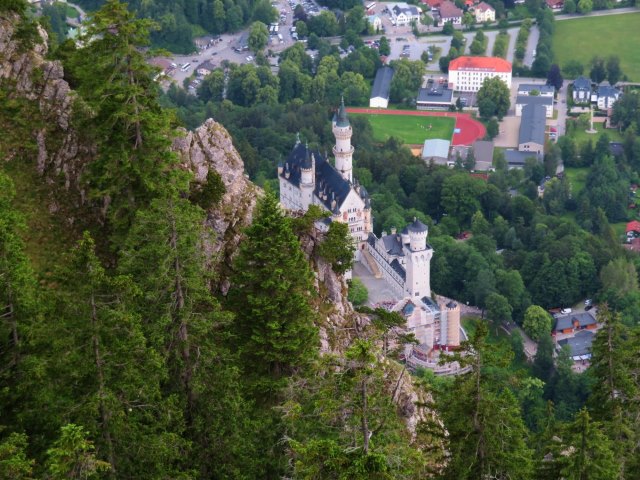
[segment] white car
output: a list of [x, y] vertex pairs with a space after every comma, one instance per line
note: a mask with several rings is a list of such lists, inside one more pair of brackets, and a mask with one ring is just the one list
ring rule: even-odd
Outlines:
[[572, 309], [570, 308], [563, 308], [560, 313], [564, 315], [570, 314], [572, 313]]
[[253, 61], [253, 57], [251, 56], [247, 56], [246, 59], [247, 62], [251, 62]]

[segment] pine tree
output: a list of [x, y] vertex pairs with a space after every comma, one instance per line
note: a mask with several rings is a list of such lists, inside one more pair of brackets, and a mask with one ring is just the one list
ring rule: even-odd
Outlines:
[[[83, 39], [84, 46], [71, 55], [66, 65], [84, 104], [84, 132], [97, 144], [97, 156], [90, 165], [86, 177], [94, 198], [99, 199], [107, 210], [111, 225], [120, 236], [129, 228], [136, 209], [148, 205], [150, 201], [172, 187], [169, 178], [181, 175], [180, 170], [173, 168], [178, 160], [169, 147], [175, 132], [172, 126], [172, 115], [159, 106], [157, 85], [153, 81], [156, 70], [148, 63], [144, 53], [149, 42], [149, 32], [157, 26], [148, 19], [138, 19], [134, 13], [127, 10], [127, 6], [117, 0], [109, 0], [94, 15]], [[187, 189], [186, 178], [182, 188]]]
[[273, 193], [267, 192], [257, 205], [254, 221], [246, 231], [246, 238], [240, 246], [239, 253], [234, 263], [234, 273], [228, 302], [237, 315], [235, 326], [238, 338], [238, 345], [243, 359], [245, 372], [256, 380], [256, 388], [265, 392], [283, 387], [283, 378], [309, 363], [316, 355], [318, 348], [318, 339], [311, 302], [313, 285], [311, 271], [304, 257], [299, 243], [292, 230], [290, 220], [285, 217]]
[[232, 316], [222, 310], [210, 291], [211, 274], [207, 273], [204, 243], [208, 238], [204, 228], [205, 212], [185, 199], [175, 197], [154, 200], [148, 209], [139, 211], [121, 256], [120, 271], [131, 275], [142, 292], [137, 308], [143, 318], [145, 335], [161, 355], [168, 377], [163, 384], [163, 389], [177, 397], [184, 412], [187, 438], [194, 443], [194, 457], [202, 479], [214, 474], [231, 477], [250, 476], [255, 454], [250, 430], [246, 430], [247, 405], [240, 395], [240, 379], [236, 359], [228, 350]]
[[503, 478], [531, 478], [532, 470], [532, 453], [525, 442], [527, 431], [522, 420], [518, 403], [510, 391], [499, 387], [505, 383], [498, 381], [489, 373], [506, 367], [510, 362], [510, 355], [497, 351], [486, 343], [488, 330], [485, 322], [479, 322], [472, 339], [463, 343], [461, 350], [454, 355], [454, 359], [460, 362], [462, 366], [470, 366], [470, 372], [457, 377], [452, 387], [440, 404], [445, 427], [449, 434], [451, 456], [444, 478], [460, 479]]
[[9, 177], [0, 172], [0, 383], [4, 388], [0, 389], [0, 418], [7, 426], [15, 421], [15, 411], [19, 404], [22, 389], [20, 383], [24, 376], [22, 359], [26, 352], [24, 339], [33, 320], [38, 311], [36, 280], [29, 261], [24, 252], [24, 245], [20, 236], [24, 226], [23, 218], [14, 207], [15, 191], [13, 184]]
[[622, 469], [622, 478], [628, 478], [624, 473], [629, 473], [627, 463], [636, 455], [637, 445], [640, 434], [638, 419], [640, 412], [637, 401], [639, 390], [638, 381], [633, 378], [638, 374], [632, 370], [634, 363], [633, 358], [637, 352], [627, 329], [621, 322], [620, 313], [612, 312], [606, 304], [599, 307], [598, 320], [604, 326], [597, 333], [592, 346], [592, 361], [590, 370], [596, 381], [593, 386], [589, 401], [594, 417], [603, 423], [614, 443], [616, 458]]
[[[108, 275], [96, 256], [94, 242], [86, 232], [55, 278], [54, 306], [47, 319], [40, 323], [34, 335], [34, 349], [38, 352], [37, 363], [33, 362], [34, 388], [38, 392], [33, 400], [35, 407], [29, 414], [33, 416], [43, 416], [38, 431], [52, 437], [52, 430], [64, 419], [84, 426], [96, 442], [96, 457], [109, 463], [110, 476], [114, 478], [151, 478], [164, 475], [185, 479], [178, 466], [186, 443], [174, 432], [180, 432], [182, 427], [181, 414], [161, 395], [160, 383], [164, 375], [159, 356], [145, 341], [139, 316], [133, 310], [133, 299], [139, 292], [128, 277]], [[41, 411], [43, 404], [47, 406], [45, 417]], [[37, 424], [37, 419], [31, 418], [30, 423]]]
[[587, 411], [583, 409], [577, 414], [574, 422], [568, 426], [564, 434], [562, 447], [557, 459], [562, 466], [560, 473], [565, 480], [608, 480], [620, 478], [620, 467], [614, 458], [612, 441], [603, 433], [601, 424], [592, 421]]

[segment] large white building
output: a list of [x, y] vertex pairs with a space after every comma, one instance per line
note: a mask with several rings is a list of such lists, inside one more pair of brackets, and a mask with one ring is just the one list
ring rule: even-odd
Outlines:
[[507, 87], [511, 88], [512, 71], [512, 64], [504, 59], [497, 57], [474, 57], [462, 56], [452, 60], [449, 64], [449, 75], [448, 80], [450, 89], [455, 91], [468, 92], [477, 92], [480, 88], [485, 78], [499, 77], [506, 83]]
[[331, 213], [330, 221], [338, 221], [348, 223], [350, 231], [358, 248], [356, 258], [360, 258], [360, 253], [366, 242], [372, 227], [370, 200], [366, 191], [353, 177], [353, 156], [354, 148], [351, 144], [352, 130], [348, 119], [343, 102], [333, 121], [333, 131], [336, 141], [332, 151], [335, 162], [335, 167], [317, 150], [313, 150], [298, 140], [285, 162], [278, 167], [280, 191], [280, 201], [285, 209], [306, 211], [310, 205], [317, 205]]

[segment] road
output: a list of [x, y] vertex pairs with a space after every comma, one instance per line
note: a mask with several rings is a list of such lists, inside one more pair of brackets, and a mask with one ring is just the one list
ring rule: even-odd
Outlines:
[[540, 32], [538, 27], [535, 25], [531, 28], [530, 32], [525, 53], [525, 56], [523, 60], [523, 65], [530, 67], [535, 59], [534, 54], [539, 40]]
[[590, 17], [595, 17], [621, 14], [639, 12], [640, 8], [636, 7], [624, 7], [626, 8], [621, 8], [605, 10], [601, 10], [593, 11], [587, 14], [564, 14], [556, 15], [555, 18], [556, 21], [568, 20], [572, 19]]

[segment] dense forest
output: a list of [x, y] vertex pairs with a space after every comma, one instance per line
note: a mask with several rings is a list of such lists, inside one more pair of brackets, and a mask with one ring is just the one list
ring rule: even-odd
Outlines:
[[[366, 120], [353, 118], [356, 175], [372, 196], [376, 232], [401, 225], [416, 215], [428, 224], [435, 253], [432, 269], [434, 291], [484, 308], [486, 319], [476, 319], [457, 358], [470, 372], [455, 378], [439, 378], [420, 370], [411, 380], [394, 352], [382, 348], [403, 320], [383, 310], [342, 312], [344, 325], [331, 325], [336, 311], [316, 270], [338, 277], [348, 268], [352, 252], [346, 229], [334, 222], [326, 236], [315, 234], [312, 225], [323, 213], [313, 209], [300, 218], [286, 217], [274, 194], [276, 165], [290, 150], [297, 133], [322, 150], [331, 148], [330, 118], [338, 96], [347, 92], [346, 74], [365, 76], [369, 58], [364, 50], [340, 62], [328, 47], [315, 70], [305, 53], [292, 49], [278, 77], [259, 67], [230, 67], [230, 97], [223, 99], [214, 72], [195, 98], [175, 88], [161, 95], [143, 53], [152, 27], [116, 0], [108, 0], [94, 17], [82, 48], [67, 41], [47, 54], [64, 66], [64, 78], [75, 92], [70, 127], [89, 147], [88, 161], [77, 181], [84, 199], [63, 181], [64, 171], [39, 166], [37, 130], [53, 133], [54, 118], [11, 77], [0, 80], [0, 155], [0, 479], [152, 478], [463, 479], [632, 479], [640, 469], [638, 289], [637, 261], [620, 248], [609, 224], [617, 213], [599, 199], [620, 180], [636, 178], [636, 128], [628, 128], [625, 155], [613, 158], [602, 145], [592, 146], [590, 182], [602, 191], [573, 200], [562, 178], [541, 201], [534, 192], [538, 180], [572, 149], [564, 144], [551, 151], [544, 164], [510, 172], [499, 155], [488, 181], [469, 175], [473, 159], [461, 159], [455, 169], [423, 164], [395, 139], [376, 144]], [[199, 182], [170, 147], [182, 123], [194, 128], [210, 115], [228, 129], [252, 179], [267, 190], [256, 202], [251, 221], [224, 272], [216, 268], [208, 247], [213, 233], [205, 221], [217, 209], [225, 210], [225, 184], [214, 170]], [[577, 302], [588, 295], [600, 301], [599, 319], [605, 325], [594, 341], [592, 365], [586, 373], [574, 373], [566, 349], [555, 358], [545, 308]], [[0, 2], [1, 29], [13, 33], [11, 55], [31, 57], [41, 37], [22, 0]], [[513, 320], [539, 336], [538, 352], [530, 364], [526, 360], [521, 336], [498, 336], [499, 324]], [[638, 105], [630, 102], [616, 112], [622, 122], [636, 123]], [[419, 399], [403, 409], [397, 404], [401, 384]], [[401, 412], [426, 411], [411, 432]], [[33, 88], [45, 86], [44, 64], [34, 67]], [[401, 81], [410, 82], [419, 63], [405, 62]], [[246, 101], [245, 87], [270, 102]], [[467, 229], [474, 235], [464, 243], [454, 237]], [[321, 345], [334, 341], [331, 353]]]

